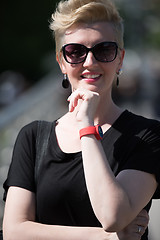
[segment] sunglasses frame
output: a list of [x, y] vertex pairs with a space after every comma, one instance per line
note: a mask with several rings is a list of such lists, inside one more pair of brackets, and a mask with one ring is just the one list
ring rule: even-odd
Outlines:
[[[89, 48], [82, 44], [76, 43], [72, 43], [66, 44], [62, 47], [61, 51], [63, 52], [63, 56], [66, 61], [67, 62], [71, 64], [79, 64], [83, 62], [85, 62], [86, 59], [89, 52], [91, 51], [95, 59], [100, 62], [111, 62], [115, 60], [117, 56], [118, 51], [118, 47], [119, 48], [117, 43], [112, 41], [104, 41], [106, 42], [101, 42], [97, 44], [90, 48]], [[104, 43], [115, 45], [115, 54], [114, 58], [110, 61], [102, 61], [101, 59], [101, 61], [97, 59], [97, 57], [95, 55], [94, 49], [99, 45], [104, 44], [106, 44]], [[86, 50], [86, 55], [83, 60], [76, 63], [69, 62], [67, 58], [65, 48], [70, 45], [78, 45], [83, 46]]]

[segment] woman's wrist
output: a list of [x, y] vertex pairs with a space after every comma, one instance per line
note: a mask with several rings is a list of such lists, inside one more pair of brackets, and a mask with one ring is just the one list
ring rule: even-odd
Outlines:
[[94, 121], [84, 120], [85, 121], [80, 121], [78, 122], [78, 126], [79, 130], [80, 130], [87, 127], [92, 126], [94, 126]]
[[84, 136], [93, 135], [95, 136], [97, 140], [101, 140], [103, 137], [103, 131], [100, 125], [95, 125], [97, 126], [90, 126], [83, 128], [79, 131], [80, 139]]

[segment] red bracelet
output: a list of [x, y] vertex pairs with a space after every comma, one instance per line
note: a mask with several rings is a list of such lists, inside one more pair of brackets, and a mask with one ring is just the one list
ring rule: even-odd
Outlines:
[[79, 132], [80, 136], [80, 140], [83, 136], [89, 135], [93, 135], [91, 134], [95, 135], [95, 136], [97, 140], [101, 140], [103, 137], [103, 133], [102, 129], [100, 125], [95, 125], [97, 126], [89, 126], [80, 130]]

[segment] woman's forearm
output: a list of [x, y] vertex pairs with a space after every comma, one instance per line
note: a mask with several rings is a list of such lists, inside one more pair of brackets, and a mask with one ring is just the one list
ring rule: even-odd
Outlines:
[[14, 239], [19, 240], [50, 240], [105, 240], [118, 240], [117, 235], [116, 233], [109, 233], [105, 232], [102, 228], [90, 227], [75, 227], [65, 226], [47, 225], [29, 221], [25, 221], [27, 222], [20, 223], [11, 227], [5, 229], [5, 226], [4, 229], [4, 240], [10, 240]]
[[[127, 195], [116, 179], [108, 164], [103, 148], [100, 142], [96, 140], [93, 135], [85, 136], [81, 139], [82, 149], [82, 153], [84, 168], [86, 182], [92, 206], [95, 214], [101, 223], [104, 228], [108, 231], [112, 231], [116, 230], [119, 231], [123, 228], [129, 223], [130, 219], [124, 218], [124, 215], [129, 216], [129, 212], [127, 211], [131, 211], [130, 203]], [[123, 224], [120, 226], [114, 226], [114, 223], [118, 223]], [[127, 221], [123, 223], [123, 219]]]

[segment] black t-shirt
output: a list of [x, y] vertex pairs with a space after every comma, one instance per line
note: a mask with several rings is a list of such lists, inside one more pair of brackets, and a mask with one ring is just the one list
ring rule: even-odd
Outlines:
[[[37, 221], [46, 224], [73, 226], [101, 226], [94, 213], [90, 202], [86, 186], [84, 175], [81, 152], [73, 153], [66, 153], [62, 152], [57, 142], [55, 130], [56, 121], [54, 121], [49, 140], [48, 148], [46, 156], [43, 160], [38, 177], [37, 187], [35, 186], [34, 177], [34, 168], [36, 152], [35, 144], [37, 132], [37, 120], [22, 128], [17, 138], [13, 152], [13, 156], [7, 179], [4, 184], [4, 188], [7, 193], [8, 186], [14, 186], [21, 187], [36, 193], [36, 207]], [[155, 120], [151, 120], [134, 114], [125, 110], [109, 129], [104, 133], [104, 137], [101, 141], [109, 163], [115, 176], [121, 171], [125, 169], [135, 169], [154, 174], [159, 185], [153, 198], [160, 198], [160, 123]], [[145, 208], [149, 210], [151, 202]], [[147, 236], [142, 239], [147, 239]]]

